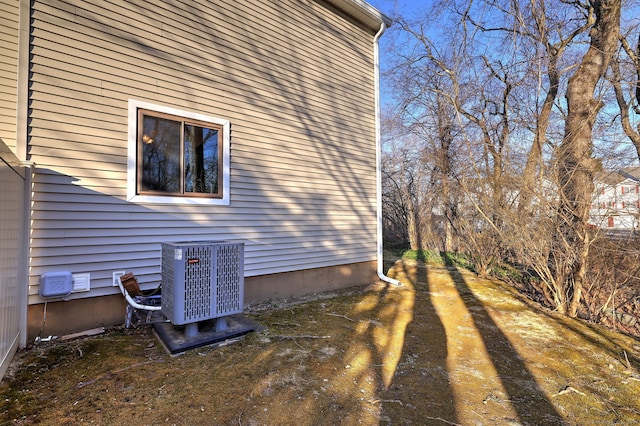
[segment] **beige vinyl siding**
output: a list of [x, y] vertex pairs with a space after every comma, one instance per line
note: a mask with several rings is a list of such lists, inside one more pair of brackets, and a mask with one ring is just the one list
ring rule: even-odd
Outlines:
[[[376, 196], [373, 33], [316, 1], [189, 1], [180, 6], [165, 1], [115, 2], [75, 0], [33, 3], [30, 156], [36, 164], [32, 226], [31, 303], [37, 302], [37, 281], [42, 272], [66, 269], [75, 273], [90, 272], [92, 291], [72, 297], [94, 296], [112, 293], [111, 271], [132, 270], [145, 286], [160, 280], [160, 241], [219, 240], [245, 241], [245, 274], [249, 276], [375, 260], [376, 252]], [[231, 120], [231, 185], [229, 206], [139, 204], [127, 203], [127, 111], [129, 98]]]
[[15, 152], [16, 144], [17, 87], [18, 51], [19, 17], [19, 2], [16, 0], [0, 0], [0, 139], [11, 149]]

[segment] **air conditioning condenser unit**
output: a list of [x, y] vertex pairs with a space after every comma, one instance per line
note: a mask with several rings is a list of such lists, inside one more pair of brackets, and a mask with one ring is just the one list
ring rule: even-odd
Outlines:
[[[162, 296], [161, 311], [173, 325], [186, 325], [185, 334], [189, 337], [198, 333], [197, 322], [219, 318], [242, 312], [244, 295], [244, 244], [221, 241], [205, 241], [201, 242], [192, 242], [162, 243]], [[216, 327], [224, 328], [225, 324], [222, 319]]]

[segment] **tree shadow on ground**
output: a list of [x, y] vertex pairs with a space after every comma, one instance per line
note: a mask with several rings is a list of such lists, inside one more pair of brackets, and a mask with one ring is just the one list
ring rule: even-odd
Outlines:
[[461, 298], [471, 315], [472, 320], [481, 337], [507, 396], [506, 400], [510, 403], [517, 414], [520, 421], [526, 424], [564, 424], [562, 417], [547, 397], [507, 336], [502, 332], [489, 313], [482, 302], [476, 296], [470, 288], [463, 275], [454, 264], [449, 256], [444, 256], [447, 269]]
[[[433, 302], [431, 292], [426, 291], [430, 286], [425, 268], [412, 267], [400, 261], [394, 270], [394, 278], [401, 280], [404, 287], [409, 287], [414, 296], [413, 319], [406, 329], [406, 337], [402, 351], [402, 359], [397, 366], [391, 384], [379, 393], [383, 403], [384, 413], [392, 419], [402, 419], [406, 421], [414, 421], [418, 424], [429, 424], [433, 422], [448, 424], [458, 424], [454, 392], [451, 386], [451, 380], [447, 365], [448, 356], [447, 333]], [[425, 260], [418, 254], [418, 260], [422, 265]], [[409, 282], [415, 283], [415, 288]], [[425, 342], [432, 343], [425, 346]]]

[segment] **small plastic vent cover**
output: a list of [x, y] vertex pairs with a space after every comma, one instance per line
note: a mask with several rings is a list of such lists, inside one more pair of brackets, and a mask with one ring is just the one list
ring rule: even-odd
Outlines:
[[69, 295], [73, 289], [73, 282], [72, 273], [67, 271], [58, 271], [56, 272], [51, 272], [41, 275], [40, 280], [39, 293], [41, 297], [45, 298], [64, 297]]

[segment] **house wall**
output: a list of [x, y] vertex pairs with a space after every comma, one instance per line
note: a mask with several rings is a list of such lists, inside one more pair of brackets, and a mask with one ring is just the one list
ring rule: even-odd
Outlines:
[[0, 0], [0, 140], [11, 149], [15, 151], [16, 141], [16, 109], [17, 87], [19, 17], [19, 2], [15, 0]]
[[[290, 272], [355, 265], [372, 273], [357, 272], [358, 280], [341, 280], [341, 285], [356, 284], [374, 273], [376, 253], [376, 189], [373, 33], [320, 1], [205, 1], [180, 3], [168, 0], [151, 0], [143, 2], [105, 2], [97, 0], [36, 1], [32, 3], [29, 156], [36, 165], [33, 187], [29, 303], [39, 305], [38, 278], [45, 272], [62, 270], [90, 274], [90, 292], [72, 293], [70, 300], [117, 294], [111, 272], [124, 270], [135, 272], [143, 288], [157, 285], [160, 279], [160, 245], [161, 241], [225, 240], [245, 242], [245, 275], [250, 278]], [[136, 204], [127, 201], [127, 107], [129, 98], [231, 120], [231, 200], [228, 206]], [[271, 280], [247, 280], [246, 294], [273, 294], [262, 287]], [[319, 287], [331, 288], [326, 277]]]

